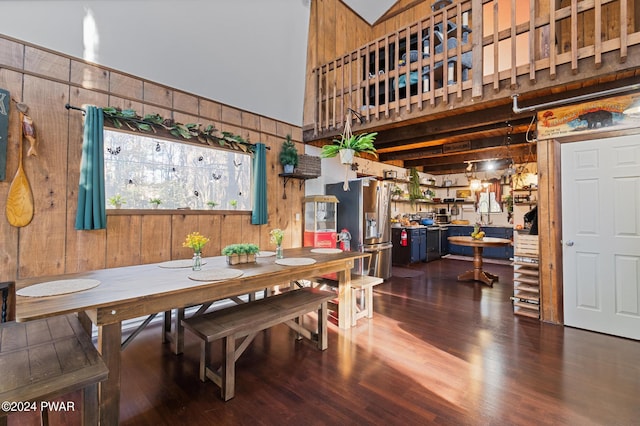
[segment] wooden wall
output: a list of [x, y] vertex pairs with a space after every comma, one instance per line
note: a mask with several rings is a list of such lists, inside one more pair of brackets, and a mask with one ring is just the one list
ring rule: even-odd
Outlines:
[[[191, 257], [191, 250], [181, 246], [188, 232], [198, 231], [212, 239], [205, 248], [204, 255], [218, 255], [221, 248], [230, 243], [253, 242], [265, 250], [273, 249], [269, 242], [269, 230], [278, 226], [286, 231], [285, 247], [302, 245], [302, 220], [296, 221], [296, 213], [302, 214], [303, 185], [299, 186], [297, 181], [287, 186], [287, 200], [282, 200], [283, 180], [277, 175], [283, 171], [277, 157], [286, 134], [291, 134], [294, 141], [301, 142], [301, 128], [187, 93], [19, 41], [0, 36], [0, 87], [8, 90], [15, 101], [25, 103], [34, 122], [39, 143], [38, 156], [24, 157], [24, 165], [33, 193], [35, 208], [34, 220], [26, 227], [18, 228], [9, 225], [3, 212], [10, 184], [18, 166], [18, 146], [21, 130], [15, 103], [11, 102], [7, 163], [7, 180], [0, 183], [0, 204], [2, 211], [0, 222], [0, 281]], [[77, 232], [74, 228], [82, 142], [82, 114], [77, 111], [67, 111], [64, 106], [67, 102], [77, 107], [86, 104], [134, 109], [140, 115], [154, 113], [184, 123], [214, 124], [216, 128], [243, 136], [253, 142], [263, 142], [272, 149], [267, 152], [269, 224], [261, 226], [251, 225], [249, 212], [223, 211], [184, 211], [170, 210], [108, 211], [107, 230]], [[299, 152], [305, 151], [300, 143]]]

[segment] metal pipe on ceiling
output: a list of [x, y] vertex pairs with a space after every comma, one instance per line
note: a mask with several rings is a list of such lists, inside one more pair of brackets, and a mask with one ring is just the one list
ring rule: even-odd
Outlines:
[[639, 83], [606, 90], [599, 92], [586, 94], [560, 100], [553, 101], [536, 105], [520, 108], [517, 101], [519, 94], [512, 95], [513, 103], [513, 112], [517, 114], [520, 113], [534, 111], [538, 109], [546, 108], [558, 105], [582, 101], [604, 96], [626, 92], [640, 89], [640, 83]]

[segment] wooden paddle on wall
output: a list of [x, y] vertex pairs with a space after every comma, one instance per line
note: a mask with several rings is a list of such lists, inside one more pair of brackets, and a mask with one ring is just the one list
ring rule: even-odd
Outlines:
[[[17, 227], [23, 227], [29, 224], [33, 218], [34, 208], [33, 195], [25, 172], [23, 168], [23, 133], [21, 130], [19, 141], [19, 162], [17, 171], [9, 189], [6, 207], [6, 217], [11, 225]], [[20, 111], [20, 118], [21, 128], [24, 121], [24, 114]]]

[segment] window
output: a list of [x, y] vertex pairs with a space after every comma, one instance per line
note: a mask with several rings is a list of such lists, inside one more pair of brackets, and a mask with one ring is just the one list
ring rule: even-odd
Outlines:
[[[243, 153], [223, 150], [104, 129], [104, 152], [105, 191], [107, 199], [119, 194], [123, 201], [122, 208], [133, 209], [146, 209], [154, 207], [150, 200], [160, 200], [160, 208], [171, 209], [187, 208], [192, 209], [226, 209], [251, 210], [251, 155]], [[108, 200], [107, 206], [112, 207]]]

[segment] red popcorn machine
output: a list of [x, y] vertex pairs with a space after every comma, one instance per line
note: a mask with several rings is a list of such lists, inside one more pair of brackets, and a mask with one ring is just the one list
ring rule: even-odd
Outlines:
[[330, 195], [312, 195], [304, 198], [304, 236], [303, 241], [304, 247], [329, 248], [336, 248], [337, 240], [337, 203], [339, 202], [336, 196]]

